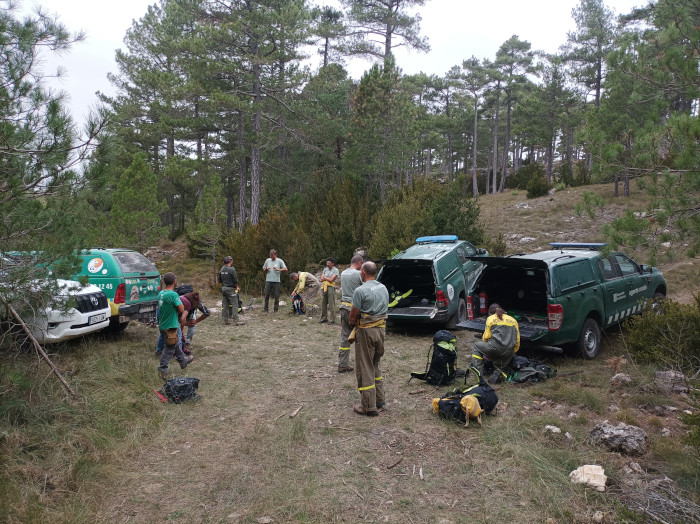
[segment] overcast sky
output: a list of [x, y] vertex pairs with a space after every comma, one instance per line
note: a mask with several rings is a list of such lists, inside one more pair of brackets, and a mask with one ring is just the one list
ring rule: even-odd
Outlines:
[[[432, 50], [426, 54], [397, 51], [397, 62], [406, 75], [421, 72], [443, 75], [453, 66], [474, 55], [478, 58], [493, 58], [500, 45], [514, 34], [530, 42], [533, 49], [554, 52], [566, 41], [566, 33], [576, 28], [570, 13], [579, 0], [431, 0], [420, 10], [422, 34], [428, 37]], [[133, 21], [142, 17], [153, 0], [23, 0], [23, 9], [27, 11], [38, 4], [50, 13], [58, 13], [61, 22], [71, 31], [85, 30], [87, 37], [85, 41], [74, 46], [70, 53], [58, 59], [47, 60], [47, 67], [55, 68], [59, 62], [67, 71], [59, 86], [69, 93], [71, 111], [77, 121], [82, 121], [91, 107], [97, 104], [96, 91], [113, 94], [114, 90], [107, 79], [107, 72], [116, 72], [115, 49], [124, 48], [123, 37]], [[633, 7], [647, 4], [646, 0], [607, 0], [606, 4], [618, 14], [629, 12]], [[357, 79], [370, 64], [365, 61], [349, 64], [350, 75]], [[333, 0], [320, 0], [316, 3], [336, 4]]]

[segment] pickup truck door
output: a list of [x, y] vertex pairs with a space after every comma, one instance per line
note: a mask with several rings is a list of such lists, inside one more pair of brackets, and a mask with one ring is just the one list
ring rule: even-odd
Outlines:
[[623, 280], [625, 281], [627, 295], [626, 300], [626, 309], [621, 314], [621, 318], [626, 318], [638, 312], [640, 308], [640, 301], [649, 297], [648, 283], [646, 277], [637, 263], [628, 257], [620, 253], [615, 253], [610, 256], [618, 267]]
[[623, 279], [617, 264], [613, 263], [611, 258], [601, 258], [596, 261], [604, 282], [603, 285], [604, 292], [605, 316], [603, 326], [605, 328], [621, 320], [621, 315], [626, 311], [627, 305], [627, 282]]
[[465, 242], [456, 248], [456, 252], [462, 267], [462, 271], [464, 275], [465, 285], [465, 292], [470, 293], [476, 280], [481, 272], [482, 264], [470, 258], [478, 255], [476, 248], [467, 242]]

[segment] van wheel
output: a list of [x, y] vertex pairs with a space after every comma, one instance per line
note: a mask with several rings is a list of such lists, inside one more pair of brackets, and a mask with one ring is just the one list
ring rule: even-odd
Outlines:
[[457, 311], [455, 313], [449, 320], [447, 324], [447, 329], [454, 329], [459, 322], [464, 322], [467, 318], [467, 309], [465, 300], [463, 298], [459, 298]]
[[577, 350], [580, 357], [589, 360], [595, 359], [599, 352], [601, 341], [601, 330], [597, 322], [591, 318], [587, 318], [584, 322], [580, 336], [577, 342]]

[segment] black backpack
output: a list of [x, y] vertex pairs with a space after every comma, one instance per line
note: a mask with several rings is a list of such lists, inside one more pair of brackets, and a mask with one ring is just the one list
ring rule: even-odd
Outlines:
[[176, 377], [165, 382], [160, 392], [172, 402], [176, 404], [182, 403], [189, 400], [197, 401], [201, 397], [196, 393], [199, 383], [199, 379], [191, 377]]
[[494, 389], [486, 383], [482, 376], [478, 376], [480, 380], [479, 384], [468, 386], [459, 386], [445, 393], [438, 402], [438, 414], [442, 417], [451, 420], [466, 421], [466, 416], [461, 406], [460, 402], [463, 397], [467, 395], [472, 395], [477, 398], [480, 406], [487, 415], [491, 414], [498, 402], [498, 397]]
[[411, 378], [416, 378], [423, 380], [432, 385], [443, 385], [451, 383], [455, 379], [457, 351], [455, 346], [456, 342], [456, 338], [451, 332], [444, 330], [437, 331], [433, 338], [433, 343], [428, 352], [426, 371], [422, 373], [416, 372], [411, 372]]
[[181, 296], [194, 291], [194, 287], [190, 284], [182, 284], [184, 285], [179, 286], [174, 289], [177, 292], [179, 296]]

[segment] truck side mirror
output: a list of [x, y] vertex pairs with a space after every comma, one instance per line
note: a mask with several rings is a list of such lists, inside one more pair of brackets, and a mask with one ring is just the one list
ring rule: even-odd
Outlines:
[[488, 251], [486, 249], [482, 248], [477, 248], [477, 254], [482, 255], [487, 255], [488, 253]]

